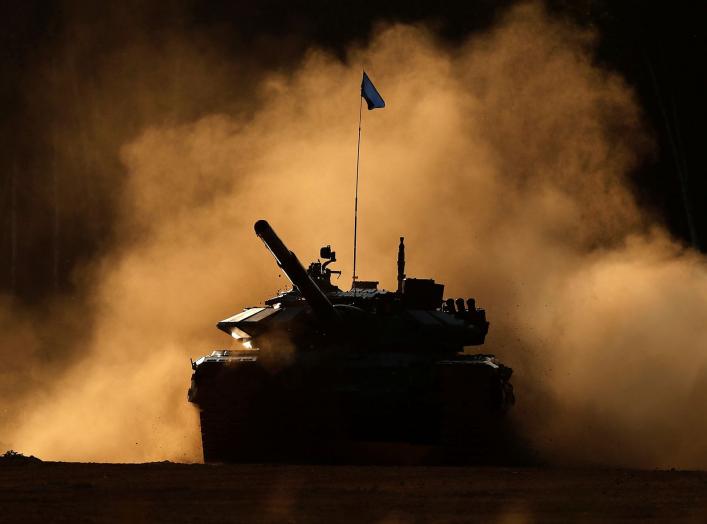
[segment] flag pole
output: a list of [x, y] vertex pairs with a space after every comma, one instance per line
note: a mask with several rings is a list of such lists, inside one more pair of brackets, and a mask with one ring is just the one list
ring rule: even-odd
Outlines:
[[16, 289], [17, 259], [17, 193], [16, 186], [18, 177], [17, 172], [18, 172], [17, 163], [14, 163], [11, 175], [11, 224], [10, 229], [11, 240], [10, 263], [10, 286], [13, 300], [15, 299]]
[[358, 197], [359, 175], [360, 148], [361, 140], [362, 105], [363, 101], [363, 97], [361, 93], [360, 98], [358, 136], [357, 148], [356, 169], [355, 195], [354, 218], [354, 235], [353, 258], [353, 265], [352, 288], [355, 289], [355, 283], [357, 279], [356, 269], [357, 257], [357, 229], [358, 207]]

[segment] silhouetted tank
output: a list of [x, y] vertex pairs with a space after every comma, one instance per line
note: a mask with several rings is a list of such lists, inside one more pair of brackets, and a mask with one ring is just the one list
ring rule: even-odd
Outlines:
[[489, 327], [484, 310], [476, 307], [474, 299], [443, 299], [444, 286], [431, 279], [406, 278], [404, 238], [398, 246], [398, 275], [396, 292], [379, 289], [376, 281], [355, 281], [351, 291], [342, 291], [331, 282], [331, 274], [341, 274], [328, 268], [337, 257], [328, 245], [320, 250], [320, 260], [305, 269], [265, 220], [255, 223], [255, 230], [293, 286], [257, 307], [250, 307], [216, 325], [242, 343], [242, 350], [220, 349], [193, 362], [193, 375], [187, 399], [199, 407], [204, 460], [208, 462], [290, 460], [320, 461], [397, 460], [399, 451], [405, 450], [403, 460], [470, 459], [474, 461], [502, 460], [505, 447], [507, 409], [514, 403], [513, 389], [509, 381], [512, 371], [490, 354], [470, 354], [464, 348], [483, 344]]

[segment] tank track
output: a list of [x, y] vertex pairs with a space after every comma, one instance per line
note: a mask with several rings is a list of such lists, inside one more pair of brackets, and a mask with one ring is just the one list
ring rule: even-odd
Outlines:
[[[366, 404], [353, 407], [335, 404], [332, 395], [313, 391], [296, 395], [284, 391], [266, 376], [242, 372], [212, 383], [221, 386], [200, 392], [200, 417], [204, 462], [260, 462], [287, 461], [310, 462], [396, 462], [387, 456], [371, 454], [357, 456], [353, 450], [363, 447], [370, 448], [376, 441], [374, 433], [355, 431], [355, 428], [386, 424], [378, 415], [367, 416]], [[418, 409], [407, 407], [403, 418], [417, 436], [403, 446], [428, 447], [431, 451], [417, 454], [420, 462], [469, 463], [483, 464], [513, 461], [513, 433], [505, 409], [513, 403], [513, 389], [510, 383], [501, 380], [491, 368], [450, 364], [442, 368], [438, 401]], [[388, 441], [386, 445], [391, 450], [394, 443]], [[404, 458], [400, 462], [409, 463], [410, 459]], [[400, 424], [401, 416], [393, 424]]]

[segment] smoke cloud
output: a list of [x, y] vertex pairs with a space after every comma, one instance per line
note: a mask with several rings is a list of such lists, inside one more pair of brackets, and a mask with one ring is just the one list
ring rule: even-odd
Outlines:
[[[2, 444], [48, 459], [112, 461], [200, 460], [197, 414], [185, 400], [191, 370], [188, 359], [234, 343], [212, 327], [216, 321], [287, 286], [268, 253], [252, 232], [252, 223], [265, 217], [303, 261], [316, 257], [318, 247], [331, 243], [338, 253], [343, 288], [350, 279], [354, 171], [361, 63], [388, 102], [385, 110], [364, 113], [359, 211], [359, 274], [394, 289], [397, 237], [406, 236], [409, 276], [432, 277], [446, 284], [447, 296], [476, 297], [492, 322], [486, 348], [514, 368], [518, 402], [514, 413], [533, 445], [553, 461], [654, 467], [707, 467], [707, 426], [699, 412], [707, 403], [707, 269], [704, 258], [671, 239], [663, 227], [636, 205], [626, 178], [652, 148], [632, 89], [619, 76], [592, 63], [595, 34], [548, 15], [539, 4], [522, 4], [508, 11], [491, 30], [452, 48], [424, 27], [400, 25], [381, 26], [366, 45], [349, 49], [345, 61], [313, 48], [291, 72], [261, 72], [256, 91], [240, 92], [232, 74], [209, 75], [200, 64], [202, 53], [184, 53], [181, 65], [212, 92], [230, 93], [205, 117], [146, 120], [134, 137], [121, 143], [114, 231], [104, 255], [81, 270], [89, 303], [65, 312], [91, 311], [91, 331], [73, 337], [72, 358], [52, 368], [44, 365], [45, 356], [27, 355], [14, 375], [0, 374], [0, 386], [9, 405], [22, 406], [3, 416]], [[7, 303], [3, 344], [19, 354], [22, 346], [38, 347], [35, 333]], [[211, 51], [206, 58], [218, 72], [229, 71], [228, 59]], [[12, 378], [33, 376], [42, 376], [42, 388], [18, 387]], [[119, 125], [120, 114], [101, 115], [100, 128]], [[95, 89], [103, 96], [121, 96], [108, 84]], [[178, 107], [187, 96], [183, 94], [168, 99]]]

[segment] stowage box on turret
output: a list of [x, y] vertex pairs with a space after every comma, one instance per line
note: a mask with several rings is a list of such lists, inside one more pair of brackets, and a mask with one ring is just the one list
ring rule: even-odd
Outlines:
[[216, 325], [243, 344], [240, 350], [218, 350], [193, 362], [193, 374], [187, 399], [199, 407], [204, 460], [208, 462], [244, 462], [278, 460], [345, 460], [390, 459], [394, 452], [376, 456], [372, 449], [409, 450], [417, 457], [456, 457], [478, 461], [497, 460], [502, 452], [507, 410], [514, 402], [513, 389], [509, 381], [512, 371], [491, 355], [466, 353], [464, 347], [483, 345], [489, 326], [484, 310], [477, 308], [474, 299], [443, 299], [444, 286], [431, 279], [406, 278], [404, 238], [399, 238], [397, 291], [380, 290], [376, 281], [355, 281], [350, 291], [342, 291], [332, 283], [329, 265], [337, 259], [329, 245], [320, 250], [320, 259], [305, 269], [265, 220], [256, 222], [255, 230], [293, 286], [257, 307], [250, 307]]

